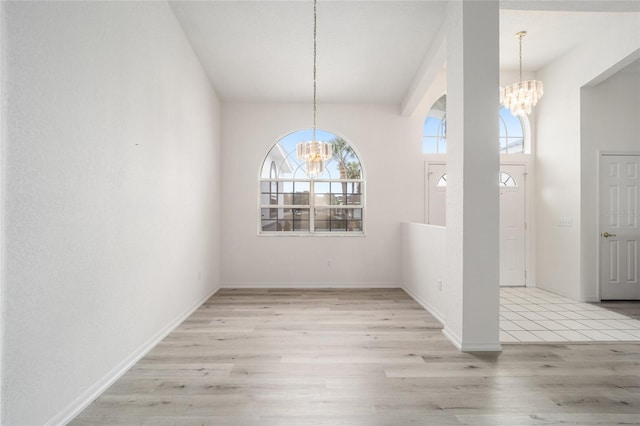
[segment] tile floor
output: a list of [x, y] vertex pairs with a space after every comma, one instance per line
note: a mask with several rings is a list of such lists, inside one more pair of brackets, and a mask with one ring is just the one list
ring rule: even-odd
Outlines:
[[503, 287], [500, 291], [500, 338], [502, 343], [561, 342], [640, 342], [640, 321], [592, 304], [579, 302], [536, 288], [512, 287]]

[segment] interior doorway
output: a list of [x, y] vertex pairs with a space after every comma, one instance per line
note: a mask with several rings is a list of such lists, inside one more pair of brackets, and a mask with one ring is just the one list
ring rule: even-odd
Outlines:
[[[500, 168], [499, 182], [500, 186], [500, 286], [526, 286], [526, 249], [527, 245], [526, 222], [526, 169], [524, 164], [503, 164]], [[425, 209], [426, 214], [425, 223], [442, 226], [446, 226], [446, 185], [447, 181], [446, 164], [442, 163], [427, 163], [425, 169], [425, 179], [427, 191], [425, 198], [427, 202]]]
[[640, 300], [640, 283], [638, 271], [640, 260], [640, 227], [638, 223], [639, 205], [640, 169], [640, 154], [618, 155], [602, 154], [600, 158], [599, 188], [600, 222], [600, 294], [602, 300]]

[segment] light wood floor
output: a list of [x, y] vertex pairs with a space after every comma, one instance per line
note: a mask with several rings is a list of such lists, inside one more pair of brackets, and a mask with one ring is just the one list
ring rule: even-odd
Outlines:
[[400, 289], [346, 290], [221, 290], [75, 419], [71, 425], [324, 425], [510, 425], [539, 425], [558, 424], [587, 425], [640, 424], [640, 344], [508, 344], [500, 354], [466, 354], [458, 352], [442, 335], [440, 324]]

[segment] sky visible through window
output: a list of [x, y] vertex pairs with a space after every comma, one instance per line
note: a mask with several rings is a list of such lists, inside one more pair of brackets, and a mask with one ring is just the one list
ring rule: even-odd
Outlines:
[[[306, 235], [334, 233], [352, 234], [363, 234], [364, 194], [364, 181], [360, 162], [355, 152], [348, 142], [333, 133], [323, 130], [316, 130], [315, 137], [312, 128], [290, 133], [277, 142], [268, 153], [263, 163], [260, 184], [260, 213], [259, 220], [260, 232], [269, 234], [293, 232]], [[299, 143], [314, 140], [330, 144], [331, 159], [327, 161], [323, 172], [317, 176], [307, 175], [305, 162], [297, 159], [297, 147]], [[315, 173], [319, 173], [320, 167], [313, 167]]]
[[[305, 172], [305, 166], [304, 162], [297, 159], [296, 148], [297, 144], [301, 142], [313, 140], [313, 129], [306, 129], [291, 133], [282, 138], [271, 150], [279, 148], [283, 155], [283, 160], [289, 167], [281, 167], [283, 164], [277, 164], [279, 172], [279, 179], [309, 179]], [[326, 163], [324, 173], [314, 177], [314, 180], [340, 179], [339, 163], [335, 157]], [[326, 130], [316, 129], [315, 136], [315, 140], [326, 142], [330, 143], [340, 137]], [[359, 168], [359, 160], [353, 152], [348, 160], [357, 163]]]
[[[447, 152], [446, 129], [446, 95], [443, 95], [432, 107], [424, 123], [423, 134], [423, 153], [439, 153], [443, 154]], [[501, 107], [500, 112], [500, 120], [499, 149], [501, 154], [522, 154], [524, 149], [524, 134], [523, 125], [520, 118], [512, 115], [508, 109]]]

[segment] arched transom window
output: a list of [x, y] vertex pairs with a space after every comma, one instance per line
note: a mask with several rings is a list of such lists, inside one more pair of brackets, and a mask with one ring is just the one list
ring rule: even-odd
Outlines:
[[320, 174], [311, 176], [307, 173], [305, 161], [297, 159], [297, 144], [313, 139], [313, 130], [302, 130], [287, 135], [274, 144], [265, 158], [261, 169], [259, 232], [263, 234], [338, 235], [362, 235], [364, 230], [364, 191], [365, 181], [361, 163], [355, 150], [347, 141], [331, 132], [316, 130], [315, 139], [330, 144], [331, 156]]
[[[504, 187], [518, 187], [518, 183], [513, 176], [509, 174], [504, 172], [500, 172], [499, 177], [499, 186]], [[436, 187], [447, 187], [447, 174], [445, 173], [440, 176], [436, 182]]]
[[[447, 101], [446, 94], [445, 94], [434, 103], [425, 120], [423, 131], [423, 153], [434, 153], [443, 154], [447, 152], [446, 128], [446, 105]], [[499, 116], [500, 127], [499, 140], [499, 150], [500, 154], [523, 154], [525, 149], [526, 129], [528, 125], [525, 121], [527, 117], [517, 117], [512, 115], [508, 109], [501, 106]]]

